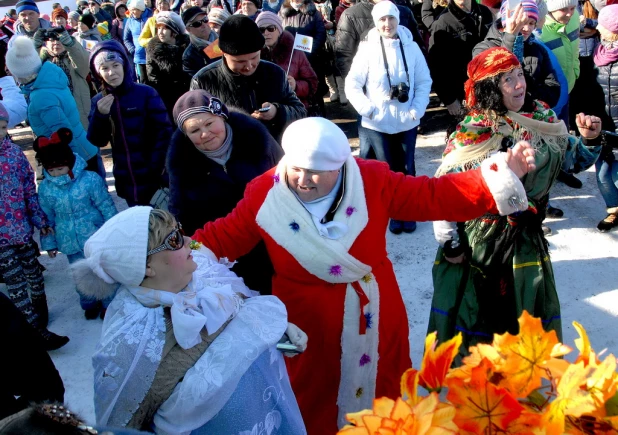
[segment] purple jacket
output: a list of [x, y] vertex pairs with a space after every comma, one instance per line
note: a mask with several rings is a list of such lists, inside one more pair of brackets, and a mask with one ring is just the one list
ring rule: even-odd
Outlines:
[[0, 144], [0, 176], [2, 180], [0, 184], [0, 248], [11, 245], [22, 245], [31, 241], [33, 233], [33, 225], [40, 229], [48, 225], [47, 218], [39, 204], [34, 178], [34, 173], [30, 164], [24, 154], [19, 147], [8, 139], [4, 139]]

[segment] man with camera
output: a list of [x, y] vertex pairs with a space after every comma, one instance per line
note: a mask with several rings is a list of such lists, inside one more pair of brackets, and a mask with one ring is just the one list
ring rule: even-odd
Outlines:
[[[372, 16], [376, 27], [370, 30], [360, 45], [345, 81], [345, 91], [350, 102], [362, 118], [359, 126], [360, 148], [360, 158], [375, 158], [388, 163], [392, 171], [416, 175], [414, 157], [417, 132], [417, 128], [429, 102], [429, 96], [432, 82], [427, 64], [423, 55], [408, 29], [399, 25], [399, 9], [391, 1], [384, 0], [376, 4], [372, 10]], [[395, 234], [403, 232], [412, 233], [416, 228], [416, 222], [391, 220], [389, 224], [390, 231]]]
[[86, 79], [89, 73], [89, 52], [71, 36], [64, 27], [55, 27], [50, 29], [39, 29], [35, 34], [33, 40], [36, 49], [40, 54], [41, 59], [50, 61], [60, 67], [67, 76], [70, 90], [76, 102], [80, 116], [80, 120], [85, 130], [88, 130], [88, 117], [91, 102], [90, 97], [90, 88]]

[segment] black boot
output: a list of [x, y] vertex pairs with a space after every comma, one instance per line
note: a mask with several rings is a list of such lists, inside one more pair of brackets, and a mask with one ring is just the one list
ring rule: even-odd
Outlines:
[[84, 310], [84, 314], [86, 319], [89, 320], [93, 320], [99, 317], [101, 310], [102, 307], [100, 302], [98, 302], [93, 306]]
[[46, 328], [48, 324], [49, 320], [49, 316], [46, 295], [44, 294], [41, 296], [32, 296], [31, 299], [32, 305], [38, 317], [38, 323], [42, 328]]
[[557, 180], [562, 182], [568, 186], [569, 187], [576, 189], [582, 188], [583, 184], [580, 180], [573, 175], [568, 173], [564, 171], [560, 171], [559, 176], [558, 174]]
[[50, 331], [45, 328], [41, 328], [39, 331], [43, 339], [43, 343], [45, 350], [50, 351], [58, 349], [65, 345], [69, 342], [69, 338], [65, 336], [61, 336], [54, 333]]

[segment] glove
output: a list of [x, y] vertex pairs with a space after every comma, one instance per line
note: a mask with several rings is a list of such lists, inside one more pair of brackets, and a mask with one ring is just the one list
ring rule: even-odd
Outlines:
[[47, 31], [45, 29], [39, 28], [35, 33], [33, 37], [33, 41], [35, 48], [38, 52], [40, 48], [44, 45], [44, 39], [46, 35]]
[[70, 36], [66, 29], [57, 35], [59, 36], [59, 41], [61, 42], [64, 47], [72, 47], [75, 43], [75, 39]]
[[[297, 346], [301, 351], [305, 351], [307, 347], [308, 337], [305, 332], [292, 323], [288, 323], [288, 326], [286, 330], [286, 333], [291, 343]], [[294, 353], [292, 354], [286, 353], [285, 355], [288, 357], [292, 357], [298, 355]]]

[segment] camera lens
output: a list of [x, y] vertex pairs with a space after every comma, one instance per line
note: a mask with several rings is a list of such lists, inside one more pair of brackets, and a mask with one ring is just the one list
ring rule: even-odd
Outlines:
[[407, 92], [405, 93], [400, 93], [400, 94], [397, 98], [400, 103], [404, 103], [408, 101], [409, 99], [408, 93]]

